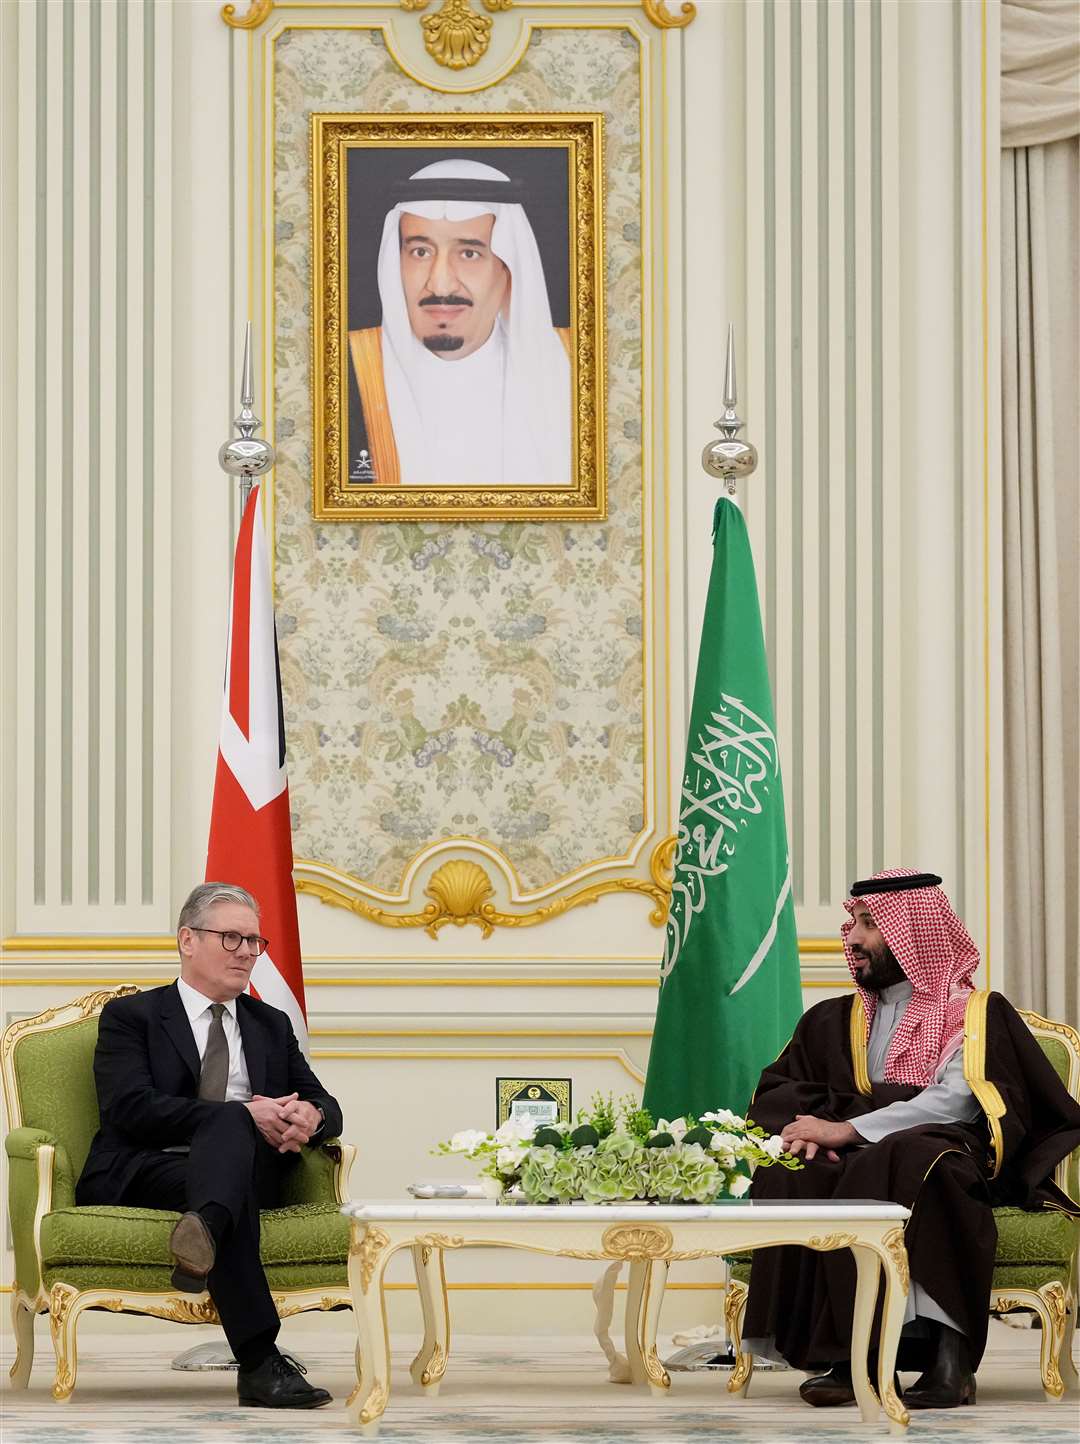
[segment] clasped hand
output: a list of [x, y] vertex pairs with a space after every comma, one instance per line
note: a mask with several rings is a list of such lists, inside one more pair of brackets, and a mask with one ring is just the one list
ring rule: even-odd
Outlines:
[[252, 1116], [260, 1135], [279, 1153], [299, 1152], [321, 1125], [320, 1112], [310, 1103], [300, 1100], [296, 1092], [279, 1098], [256, 1095], [245, 1105]]
[[822, 1147], [829, 1161], [839, 1162], [839, 1154], [836, 1150], [858, 1141], [859, 1135], [850, 1123], [824, 1120], [811, 1115], [796, 1115], [795, 1120], [784, 1127], [781, 1134], [785, 1150], [796, 1156], [805, 1149], [806, 1161], [811, 1161]]

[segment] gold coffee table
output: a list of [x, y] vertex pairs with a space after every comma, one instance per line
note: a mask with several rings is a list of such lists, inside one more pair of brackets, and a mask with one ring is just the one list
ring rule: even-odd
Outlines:
[[[895, 1204], [773, 1204], [538, 1206], [443, 1201], [393, 1202], [352, 1201], [342, 1208], [351, 1221], [349, 1280], [358, 1332], [357, 1386], [346, 1403], [350, 1418], [365, 1434], [374, 1435], [390, 1396], [390, 1363], [383, 1288], [385, 1268], [393, 1253], [408, 1248], [413, 1258], [424, 1321], [424, 1341], [410, 1368], [413, 1381], [435, 1396], [449, 1360], [450, 1330], [443, 1252], [467, 1248], [515, 1248], [555, 1257], [631, 1264], [626, 1310], [626, 1347], [632, 1382], [648, 1386], [660, 1397], [670, 1390], [670, 1379], [657, 1356], [655, 1340], [669, 1263], [784, 1245], [799, 1245], [820, 1251], [850, 1248], [857, 1268], [851, 1363], [853, 1384], [863, 1421], [874, 1422], [883, 1406], [889, 1432], [903, 1435], [909, 1419], [893, 1388], [894, 1366], [910, 1281], [902, 1228], [909, 1211]], [[867, 1356], [881, 1273], [885, 1283], [876, 1395], [867, 1376]]]

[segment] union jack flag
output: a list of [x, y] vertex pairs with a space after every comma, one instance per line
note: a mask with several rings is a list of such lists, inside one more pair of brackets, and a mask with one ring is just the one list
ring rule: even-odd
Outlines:
[[260, 486], [255, 485], [245, 508], [236, 545], [220, 738], [208, 844], [206, 880], [232, 882], [247, 888], [260, 903], [260, 925], [271, 946], [257, 959], [251, 975], [250, 991], [288, 1014], [301, 1047], [307, 1053], [306, 1009], [292, 868], [293, 862], [282, 695], [266, 538], [259, 512]]

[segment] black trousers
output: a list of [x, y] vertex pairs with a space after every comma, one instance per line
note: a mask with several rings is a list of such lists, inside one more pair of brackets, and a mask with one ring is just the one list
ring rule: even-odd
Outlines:
[[231, 1222], [217, 1248], [215, 1264], [206, 1282], [234, 1356], [241, 1362], [257, 1340], [259, 1353], [269, 1352], [280, 1325], [259, 1255], [259, 1209], [273, 1207], [279, 1198], [281, 1173], [293, 1155], [280, 1155], [263, 1140], [246, 1108], [240, 1103], [226, 1103], [193, 1135], [189, 1154], [147, 1150], [121, 1197], [109, 1201], [123, 1205], [195, 1212], [210, 1203], [227, 1209]]

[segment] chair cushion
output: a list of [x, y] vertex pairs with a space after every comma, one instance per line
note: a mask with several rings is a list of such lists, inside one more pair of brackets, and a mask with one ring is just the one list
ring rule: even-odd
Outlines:
[[[81, 1288], [168, 1289], [172, 1263], [167, 1240], [179, 1215], [169, 1211], [113, 1206], [86, 1206], [56, 1210], [42, 1219], [41, 1244], [46, 1288], [59, 1279]], [[261, 1212], [260, 1252], [271, 1287], [313, 1287], [345, 1283], [350, 1224], [335, 1204], [304, 1204]]]
[[1066, 1269], [1077, 1240], [1077, 1224], [1058, 1210], [1027, 1211], [1011, 1207], [1001, 1207], [993, 1210], [998, 1233], [995, 1267], [1022, 1265], [1053, 1265], [1059, 1269]]
[[1060, 1265], [1020, 1265], [1018, 1266], [995, 1266], [992, 1277], [991, 1288], [993, 1292], [1004, 1293], [1022, 1289], [1036, 1291], [1048, 1284], [1056, 1282], [1063, 1287], [1067, 1286], [1068, 1270]]
[[[1062, 1213], [1052, 1210], [1037, 1212], [1008, 1207], [994, 1209], [994, 1217], [998, 1230], [993, 1287], [1002, 1289], [1019, 1287], [1038, 1288], [1047, 1282], [1067, 1279], [1070, 1259], [1077, 1240], [1078, 1224]], [[729, 1256], [731, 1279], [749, 1284], [750, 1274], [749, 1256]]]

